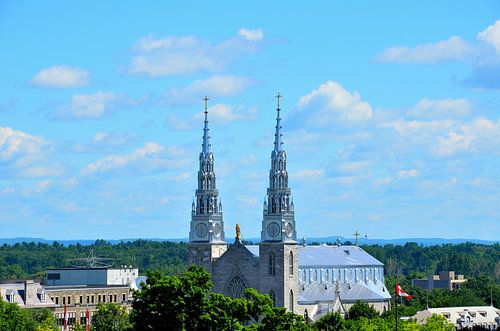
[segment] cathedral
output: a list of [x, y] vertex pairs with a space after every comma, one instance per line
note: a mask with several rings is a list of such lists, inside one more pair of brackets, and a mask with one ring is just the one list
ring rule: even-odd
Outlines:
[[387, 310], [391, 297], [384, 283], [384, 267], [382, 263], [357, 246], [333, 245], [308, 246], [297, 241], [294, 205], [290, 187], [288, 186], [287, 155], [284, 148], [280, 112], [280, 94], [278, 100], [274, 144], [271, 154], [271, 162], [266, 200], [264, 201], [260, 243], [256, 245], [245, 245], [240, 241], [240, 228], [236, 224], [236, 237], [233, 243], [226, 242], [225, 238], [222, 206], [216, 186], [214, 155], [211, 149], [208, 123], [208, 98], [205, 96], [205, 106], [202, 150], [199, 156], [198, 186], [192, 206], [188, 248], [189, 263], [203, 266], [211, 275], [214, 286], [213, 291], [235, 297], [243, 296], [245, 288], [253, 288], [264, 294], [269, 294], [275, 305], [295, 313], [304, 315], [307, 319], [316, 320], [328, 312], [335, 311], [343, 313], [358, 300], [367, 302], [380, 312]]

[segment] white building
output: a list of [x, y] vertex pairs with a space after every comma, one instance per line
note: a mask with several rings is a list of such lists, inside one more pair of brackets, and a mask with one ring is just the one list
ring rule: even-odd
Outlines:
[[434, 308], [429, 308], [425, 310], [417, 312], [412, 318], [416, 320], [420, 324], [425, 324], [427, 319], [434, 314], [440, 315], [447, 319], [450, 323], [454, 324], [457, 330], [479, 326], [487, 330], [497, 330], [500, 326], [500, 310], [492, 306], [472, 306], [470, 307], [456, 307]]

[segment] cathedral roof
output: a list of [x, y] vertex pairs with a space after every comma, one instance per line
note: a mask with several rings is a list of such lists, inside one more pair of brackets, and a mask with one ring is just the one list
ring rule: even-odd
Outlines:
[[[340, 296], [341, 303], [353, 303], [359, 300], [374, 302], [377, 301], [385, 301], [390, 300], [391, 296], [382, 283], [374, 283], [370, 281], [366, 282], [361, 282], [343, 283], [339, 284]], [[304, 304], [308, 303], [331, 302], [335, 299], [335, 284], [323, 284], [315, 283], [313, 284], [303, 284], [299, 285], [299, 302]]]
[[[359, 247], [357, 246], [319, 245], [321, 246], [299, 246], [299, 268], [319, 266], [322, 267], [357, 266], [383, 266], [383, 263], [379, 261]], [[259, 256], [259, 245], [247, 245], [246, 247], [254, 256]]]

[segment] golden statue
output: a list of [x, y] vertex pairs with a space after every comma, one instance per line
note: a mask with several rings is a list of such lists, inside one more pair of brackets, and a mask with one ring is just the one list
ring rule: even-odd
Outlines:
[[241, 236], [240, 228], [239, 224], [236, 224], [236, 241], [240, 241], [240, 234]]

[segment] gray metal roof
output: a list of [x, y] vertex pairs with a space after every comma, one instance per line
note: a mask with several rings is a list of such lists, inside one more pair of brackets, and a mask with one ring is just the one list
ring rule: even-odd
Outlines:
[[[379, 261], [359, 247], [355, 246], [319, 245], [321, 246], [299, 246], [299, 268], [318, 266], [324, 267], [345, 266], [383, 266], [383, 263]], [[246, 247], [254, 256], [259, 256], [259, 245], [247, 245]]]
[[[339, 284], [340, 298], [343, 303], [353, 303], [359, 300], [374, 302], [380, 302], [389, 301], [391, 297], [388, 291], [383, 284], [380, 283], [376, 284], [370, 281], [368, 282], [361, 282], [343, 283]], [[316, 284], [303, 284], [299, 285], [299, 302], [306, 303], [333, 302], [335, 298], [335, 284]]]

